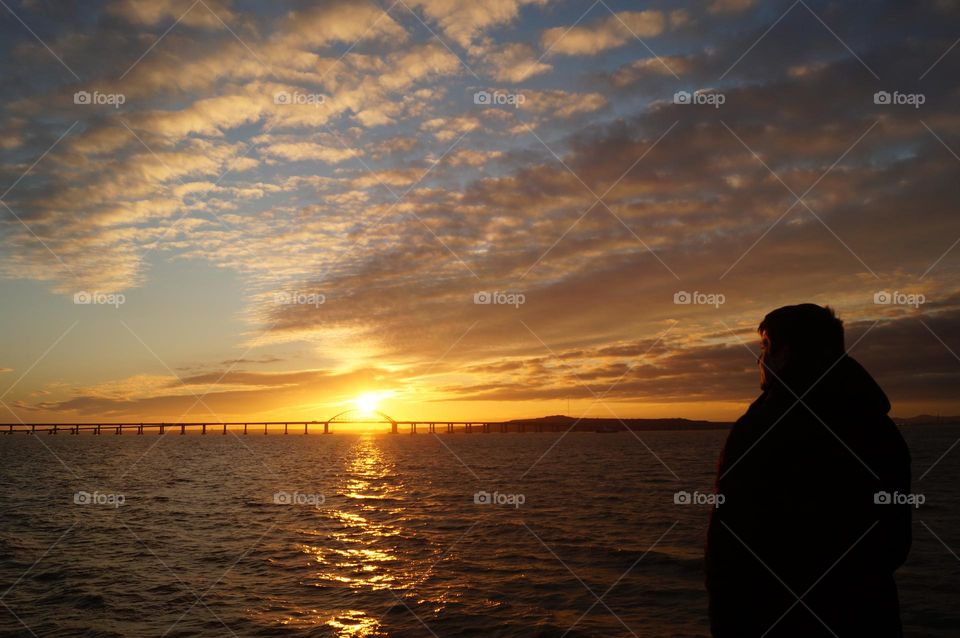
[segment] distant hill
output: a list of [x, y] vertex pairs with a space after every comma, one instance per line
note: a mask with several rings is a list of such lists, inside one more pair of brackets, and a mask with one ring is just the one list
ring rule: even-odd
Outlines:
[[[633, 418], [619, 420], [614, 418], [577, 418], [564, 415], [552, 415], [537, 418], [515, 419], [508, 422], [517, 426], [525, 426], [533, 428], [539, 425], [564, 430], [569, 429], [573, 424], [573, 431], [598, 432], [610, 432], [631, 430], [636, 431], [701, 430], [727, 429], [733, 426], [732, 422], [711, 421], [680, 418], [647, 419]], [[892, 417], [895, 423], [906, 426], [925, 425], [960, 424], [960, 416], [918, 415], [911, 417]]]
[[924, 415], [918, 415], [911, 417], [892, 417], [895, 423], [899, 425], [930, 425], [953, 424], [960, 424], [960, 416]]
[[563, 429], [568, 429], [573, 425], [573, 431], [597, 432], [634, 431], [684, 430], [702, 430], [727, 429], [733, 425], [729, 422], [717, 422], [701, 420], [692, 420], [680, 418], [646, 419], [631, 418], [627, 419], [605, 418], [578, 418], [562, 415], [553, 415], [537, 418], [509, 420], [509, 424], [523, 425], [535, 427], [538, 425], [555, 427], [559, 426]]

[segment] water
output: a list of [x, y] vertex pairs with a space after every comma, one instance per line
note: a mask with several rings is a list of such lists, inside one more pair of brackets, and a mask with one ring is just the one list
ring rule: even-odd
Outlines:
[[[707, 636], [701, 561], [708, 508], [673, 504], [675, 490], [709, 491], [724, 431], [695, 431], [606, 434], [572, 433], [552, 448], [560, 434], [253, 436], [0, 436], [0, 636], [542, 636]], [[914, 455], [915, 489], [928, 497], [915, 519], [913, 552], [899, 579], [908, 636], [953, 636], [960, 625], [954, 594], [960, 587], [960, 519], [960, 445], [920, 482], [915, 480], [960, 437], [960, 426], [915, 427], [905, 432]], [[92, 493], [100, 502], [123, 497], [124, 505], [73, 503], [77, 491]], [[501, 504], [476, 504], [475, 492], [499, 492]], [[298, 493], [299, 504], [275, 504], [276, 492]]]

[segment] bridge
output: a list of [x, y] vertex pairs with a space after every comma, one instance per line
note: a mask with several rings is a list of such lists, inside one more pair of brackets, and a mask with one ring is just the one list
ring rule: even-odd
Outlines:
[[564, 423], [509, 421], [474, 421], [396, 420], [379, 411], [366, 415], [357, 415], [358, 410], [348, 410], [322, 421], [256, 421], [234, 422], [213, 421], [207, 422], [112, 422], [60, 423], [20, 423], [0, 424], [0, 433], [12, 435], [18, 433], [55, 435], [60, 434], [79, 435], [83, 433], [96, 435], [133, 433], [139, 435], [177, 433], [183, 436], [189, 432], [205, 435], [209, 433], [232, 434], [283, 434], [298, 433], [305, 435], [319, 433], [330, 434], [334, 425], [378, 425], [389, 426], [391, 433], [396, 434], [403, 430], [415, 435], [419, 432], [436, 433], [441, 432], [450, 434], [457, 433], [558, 432], [567, 428]]

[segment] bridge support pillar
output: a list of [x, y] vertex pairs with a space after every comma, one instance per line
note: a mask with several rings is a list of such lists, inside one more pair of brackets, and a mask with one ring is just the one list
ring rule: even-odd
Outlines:
[[246, 435], [248, 434], [248, 424], [244, 423], [243, 430], [243, 434]]
[[398, 432], [398, 426], [396, 422], [391, 423], [391, 433], [393, 434], [397, 434]]
[[185, 427], [182, 423], [180, 426], [180, 435], [184, 435], [185, 433]]
[[[52, 431], [53, 434], [57, 434], [58, 432], [58, 426], [56, 425], [54, 425], [54, 427]], [[48, 431], [49, 433], [49, 430]]]
[[308, 433], [308, 424], [305, 423], [304, 426], [304, 435], [307, 435]]
[[225, 422], [223, 425], [222, 434], [225, 435], [227, 434], [227, 426]]
[[144, 434], [143, 433], [143, 425], [141, 422], [138, 426], [137, 434], [140, 435]]
[[205, 435], [206, 433], [207, 424], [202, 424], [202, 430], [201, 434]]
[[[330, 433], [329, 428], [329, 424], [330, 423], [326, 422], [324, 424], [324, 434], [328, 434]], [[394, 431], [395, 433], [395, 428]]]
[[268, 427], [267, 423], [264, 423], [264, 435], [267, 435], [268, 433]]
[[94, 432], [95, 435], [100, 435], [101, 433], [101, 425], [97, 424], [99, 425], [96, 425]]
[[287, 435], [288, 433], [288, 425], [290, 424], [285, 423], [284, 426], [284, 434]]
[[165, 431], [165, 424], [163, 423], [161, 423], [159, 427], [159, 435], [163, 435]]

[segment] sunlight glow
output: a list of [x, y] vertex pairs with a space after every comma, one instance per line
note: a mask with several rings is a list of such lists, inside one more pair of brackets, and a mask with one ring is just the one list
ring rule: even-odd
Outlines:
[[353, 399], [352, 402], [360, 412], [367, 416], [374, 416], [378, 410], [380, 402], [393, 394], [390, 392], [380, 392], [366, 392]]

